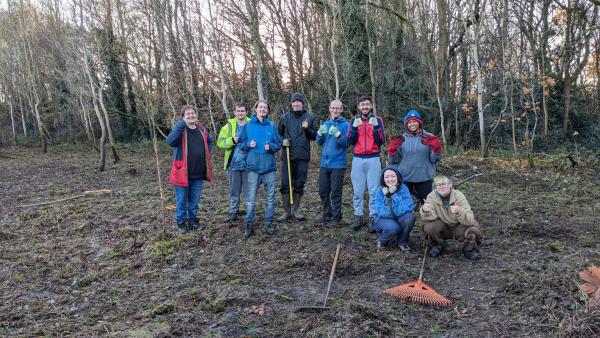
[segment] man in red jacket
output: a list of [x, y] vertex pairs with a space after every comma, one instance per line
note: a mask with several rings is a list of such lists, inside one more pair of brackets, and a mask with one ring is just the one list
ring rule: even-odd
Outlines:
[[369, 231], [374, 233], [373, 224], [373, 217], [375, 210], [375, 194], [379, 186], [379, 178], [381, 169], [380, 152], [380, 147], [385, 141], [383, 120], [372, 111], [372, 99], [368, 96], [361, 96], [358, 100], [358, 115], [351, 119], [348, 136], [349, 142], [353, 147], [353, 156], [351, 172], [351, 177], [353, 188], [353, 205], [355, 218], [350, 227], [357, 232], [362, 226], [362, 218], [364, 211], [364, 196], [365, 185], [367, 185], [369, 194]]

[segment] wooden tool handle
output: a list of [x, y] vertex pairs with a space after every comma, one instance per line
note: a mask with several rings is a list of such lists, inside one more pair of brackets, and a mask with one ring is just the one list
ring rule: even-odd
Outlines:
[[323, 306], [326, 306], [328, 298], [328, 297], [334, 276], [338, 259], [341, 246], [339, 243], [337, 246], [335, 255], [334, 260], [331, 271], [328, 284], [326, 295]]

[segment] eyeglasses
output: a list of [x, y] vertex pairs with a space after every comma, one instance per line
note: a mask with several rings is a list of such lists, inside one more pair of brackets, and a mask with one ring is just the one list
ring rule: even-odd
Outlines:
[[451, 185], [452, 184], [447, 182], [445, 183], [440, 183], [436, 184], [436, 187], [446, 187]]

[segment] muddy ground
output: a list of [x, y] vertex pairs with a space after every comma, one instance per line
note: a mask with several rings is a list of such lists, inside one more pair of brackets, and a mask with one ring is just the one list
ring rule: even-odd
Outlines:
[[[423, 247], [420, 219], [411, 236], [412, 253], [405, 254], [394, 248], [377, 252], [375, 236], [364, 229], [356, 233], [347, 227], [327, 228], [312, 225], [319, 212], [316, 165], [311, 168], [305, 206], [308, 222], [278, 224], [278, 235], [268, 238], [261, 226], [249, 241], [243, 240], [242, 223], [230, 225], [222, 223], [227, 207], [226, 179], [217, 154], [215, 182], [204, 186], [200, 215], [209, 224], [205, 230], [178, 237], [174, 232], [173, 211], [162, 214], [151, 145], [120, 146], [121, 163], [108, 163], [106, 172], [97, 172], [97, 154], [82, 146], [54, 146], [47, 155], [35, 150], [1, 148], [0, 156], [0, 336], [64, 335], [69, 336], [247, 336], [426, 336], [449, 337], [478, 336], [575, 336], [600, 336], [600, 311], [587, 309], [584, 296], [577, 290], [577, 272], [593, 264], [600, 265], [600, 161], [592, 155], [580, 159], [581, 167], [571, 168], [569, 162], [559, 155], [538, 157], [536, 169], [523, 169], [520, 162], [496, 158], [484, 161], [473, 156], [447, 157], [438, 171], [464, 177], [480, 170], [484, 176], [461, 186], [484, 230], [481, 261], [467, 261], [453, 244], [439, 259], [428, 259], [423, 280], [455, 303], [450, 308], [434, 308], [395, 299], [383, 294], [383, 289], [417, 279]], [[294, 312], [300, 306], [322, 304], [337, 243], [343, 245], [329, 301], [332, 309], [320, 312]], [[18, 205], [64, 198], [94, 189], [113, 189], [110, 196], [82, 198], [46, 206], [20, 209]], [[344, 190], [344, 221], [349, 223], [352, 217], [350, 181], [348, 176]], [[167, 147], [161, 149], [163, 177], [170, 165]], [[172, 189], [163, 182], [167, 204], [173, 201]], [[251, 312], [252, 306], [264, 305], [264, 315]]]

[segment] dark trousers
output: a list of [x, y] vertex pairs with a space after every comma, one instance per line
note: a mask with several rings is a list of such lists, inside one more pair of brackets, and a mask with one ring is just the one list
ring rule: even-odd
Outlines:
[[426, 199], [428, 194], [432, 192], [433, 188], [432, 184], [432, 180], [417, 183], [409, 182], [404, 182], [408, 189], [411, 194], [412, 195], [416, 196], [419, 201], [420, 201], [422, 205], [425, 199]]
[[[303, 196], [304, 188], [307, 179], [308, 165], [308, 161], [299, 160], [290, 161], [291, 172], [293, 192]], [[281, 178], [281, 183], [280, 190], [281, 194], [289, 194], [290, 190], [288, 177], [287, 160], [285, 151], [282, 155]]]
[[341, 208], [343, 184], [346, 168], [336, 169], [330, 169], [321, 167], [319, 173], [319, 193], [323, 208], [323, 216], [336, 220], [341, 220], [342, 216]]

